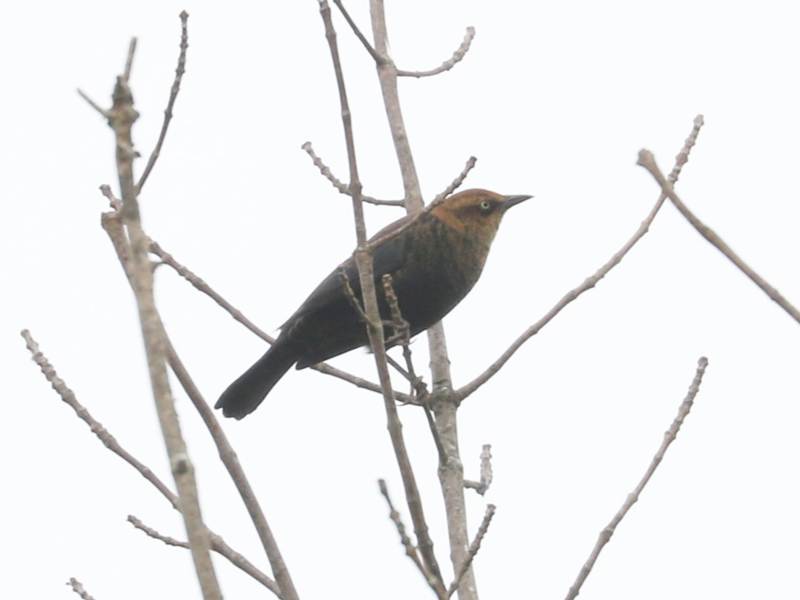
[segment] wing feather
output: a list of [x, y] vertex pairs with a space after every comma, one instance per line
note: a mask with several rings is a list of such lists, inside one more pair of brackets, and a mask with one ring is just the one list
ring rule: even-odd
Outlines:
[[[305, 316], [332, 304], [341, 301], [345, 296], [338, 266], [334, 271], [327, 276], [309, 296], [292, 316], [280, 327], [283, 329]], [[403, 265], [405, 258], [406, 235], [401, 234], [387, 240], [376, 247], [373, 254], [373, 267], [378, 282], [385, 273], [393, 273]], [[343, 264], [345, 273], [355, 294], [360, 295], [360, 285], [357, 268], [352, 256]], [[376, 240], [391, 234], [412, 219], [415, 215], [409, 215], [390, 224], [378, 232], [370, 241]]]

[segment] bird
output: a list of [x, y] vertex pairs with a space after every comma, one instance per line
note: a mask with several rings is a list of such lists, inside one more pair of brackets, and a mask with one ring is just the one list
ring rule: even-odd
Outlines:
[[[441, 320], [463, 299], [478, 281], [502, 218], [510, 208], [532, 197], [527, 195], [502, 195], [482, 189], [469, 189], [433, 203], [421, 212], [401, 218], [379, 231], [369, 242], [373, 247], [373, 264], [379, 309], [382, 319], [391, 320], [390, 309], [385, 297], [381, 277], [390, 273], [402, 318], [408, 323], [410, 338], [426, 330]], [[356, 263], [352, 255], [321, 282], [296, 311], [281, 327], [281, 333], [266, 353], [224, 391], [214, 408], [222, 409], [224, 416], [241, 419], [256, 409], [276, 384], [292, 366], [302, 369], [369, 344], [366, 327], [352, 302], [353, 298], [361, 299], [361, 288]], [[354, 293], [349, 298], [345, 291], [343, 275]], [[387, 327], [385, 331], [388, 340], [393, 330]]]

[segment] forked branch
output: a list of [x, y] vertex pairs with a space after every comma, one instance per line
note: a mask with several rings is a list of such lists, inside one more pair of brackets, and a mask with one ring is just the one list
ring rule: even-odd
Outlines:
[[[92, 416], [88, 409], [81, 404], [74, 393], [57, 374], [54, 368], [44, 355], [28, 330], [23, 330], [22, 335], [35, 363], [39, 366], [43, 374], [61, 399], [73, 409], [78, 417], [88, 424], [89, 428], [107, 448], [130, 465], [154, 486], [170, 503], [175, 510], [180, 510], [178, 496], [171, 491], [150, 468], [139, 461], [121, 446], [112, 434]], [[208, 532], [213, 550], [226, 558], [233, 564], [251, 576], [280, 597], [280, 592], [276, 583], [229, 546], [222, 537], [209, 530]]]
[[732, 262], [749, 278], [793, 318], [800, 324], [800, 311], [796, 308], [773, 287], [750, 267], [709, 227], [697, 218], [681, 200], [675, 192], [671, 182], [666, 179], [659, 169], [651, 152], [642, 149], [637, 163], [648, 170], [662, 188], [662, 194], [666, 194], [675, 206], [700, 234]]
[[[526, 341], [535, 335], [557, 315], [560, 311], [587, 291], [591, 289], [615, 267], [633, 247], [648, 231], [651, 224], [668, 196], [667, 191], [663, 191], [648, 215], [634, 234], [619, 251], [612, 256], [609, 261], [577, 287], [570, 291], [543, 317], [519, 336], [503, 354], [479, 376], [456, 392], [457, 397], [462, 400], [469, 396], [496, 374]], [[703, 115], [698, 115], [694, 122], [693, 128], [683, 147], [676, 157], [676, 162], [669, 179], [673, 184], [677, 181], [683, 166], [687, 161], [691, 148], [695, 145], [697, 137], [703, 124]]]

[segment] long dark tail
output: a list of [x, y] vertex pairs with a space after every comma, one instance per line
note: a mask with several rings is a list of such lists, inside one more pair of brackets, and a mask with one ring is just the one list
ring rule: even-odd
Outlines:
[[270, 348], [260, 359], [226, 389], [215, 405], [217, 409], [222, 408], [224, 416], [241, 419], [256, 409], [275, 385], [298, 359], [292, 349], [278, 342]]

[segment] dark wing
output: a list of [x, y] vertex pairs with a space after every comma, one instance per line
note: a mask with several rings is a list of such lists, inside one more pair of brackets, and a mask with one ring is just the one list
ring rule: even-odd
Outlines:
[[[338, 268], [328, 275], [310, 295], [290, 318], [280, 327], [283, 329], [300, 318], [344, 298], [343, 283]], [[403, 233], [387, 239], [376, 247], [373, 254], [373, 266], [375, 275], [378, 282], [384, 274], [394, 272], [402, 266], [405, 260], [406, 242], [407, 235]], [[345, 273], [356, 296], [360, 297], [360, 285], [357, 268], [352, 256], [343, 264]], [[408, 215], [386, 226], [370, 239], [371, 242], [390, 235], [411, 220], [415, 215]]]

